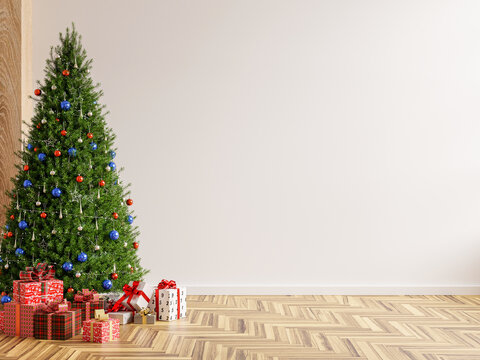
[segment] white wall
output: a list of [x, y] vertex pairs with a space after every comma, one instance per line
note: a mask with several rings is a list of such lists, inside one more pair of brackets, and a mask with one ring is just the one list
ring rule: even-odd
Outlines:
[[142, 233], [139, 253], [150, 272], [149, 279], [173, 278], [199, 292], [425, 292], [480, 292], [480, 29], [478, 1], [389, 1], [303, 0], [101, 1], [41, 0], [34, 3], [34, 79], [43, 78], [43, 66], [51, 45], [57, 44], [57, 34], [74, 21], [94, 62], [93, 79], [101, 81], [110, 115], [108, 119], [118, 135], [118, 163], [126, 167], [123, 178], [133, 183], [134, 206]]

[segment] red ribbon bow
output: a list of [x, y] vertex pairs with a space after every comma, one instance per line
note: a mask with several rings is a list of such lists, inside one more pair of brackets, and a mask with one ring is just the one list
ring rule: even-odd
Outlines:
[[20, 271], [20, 280], [36, 281], [40, 281], [53, 279], [55, 274], [55, 270], [52, 266], [48, 266], [47, 263], [38, 263], [35, 268], [33, 267], [26, 267], [26, 270]]
[[58, 301], [49, 301], [46, 303], [41, 303], [37, 311], [44, 313], [52, 313], [58, 311], [58, 307], [59, 303]]
[[134, 296], [143, 296], [146, 301], [149, 302], [150, 300], [142, 290], [138, 290], [137, 288], [140, 283], [140, 281], [133, 281], [132, 286], [125, 284], [123, 287], [124, 294], [115, 304], [112, 309], [112, 313], [113, 312], [119, 311], [120, 307], [122, 304], [123, 300], [127, 299], [127, 303], [133, 311], [134, 310], [135, 310], [131, 304], [130, 306], [130, 302]]
[[160, 289], [176, 289], [176, 282], [173, 280], [167, 281], [169, 280], [164, 279], [158, 284], [157, 288]]
[[74, 298], [75, 298], [75, 301], [86, 302], [91, 301], [96, 293], [96, 291], [95, 290], [91, 290], [85, 289], [81, 291], [78, 291]]

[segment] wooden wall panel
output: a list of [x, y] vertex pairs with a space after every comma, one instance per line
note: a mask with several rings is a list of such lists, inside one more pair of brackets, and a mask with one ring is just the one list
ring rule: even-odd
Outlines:
[[28, 91], [31, 87], [31, 43], [31, 1], [13, 0], [0, 0], [0, 225], [4, 225], [5, 217], [4, 205], [9, 204], [9, 198], [4, 194], [6, 190], [11, 188], [10, 178], [14, 176], [16, 172], [14, 165], [17, 160], [13, 152], [20, 149], [21, 123], [22, 118], [27, 119], [31, 117], [31, 104], [26, 96]]

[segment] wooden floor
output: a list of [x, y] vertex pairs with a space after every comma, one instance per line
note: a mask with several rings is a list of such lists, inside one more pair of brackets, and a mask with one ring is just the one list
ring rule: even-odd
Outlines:
[[158, 322], [154, 325], [127, 325], [121, 327], [121, 340], [107, 344], [97, 344], [82, 342], [80, 336], [68, 341], [43, 341], [0, 336], [0, 359], [162, 359], [423, 359], [427, 360], [444, 359], [480, 360], [480, 296], [190, 296], [188, 300], [189, 318], [170, 323]]

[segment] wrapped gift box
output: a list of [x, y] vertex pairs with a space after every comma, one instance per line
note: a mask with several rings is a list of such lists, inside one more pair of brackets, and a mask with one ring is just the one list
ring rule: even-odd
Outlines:
[[0, 332], [4, 332], [5, 328], [5, 311], [3, 310], [1, 311], [0, 312]]
[[82, 321], [85, 321], [90, 319], [94, 317], [94, 313], [96, 309], [104, 309], [104, 300], [99, 300], [97, 301], [81, 301], [83, 302], [76, 301], [72, 302], [71, 306], [72, 310], [77, 310], [77, 309], [81, 310], [82, 314]]
[[161, 289], [157, 288], [155, 291], [155, 311], [157, 315], [157, 320], [162, 321], [170, 321], [186, 317], [186, 287], [180, 287], [175, 289]]
[[20, 272], [20, 280], [13, 280], [13, 300], [16, 302], [26, 304], [33, 304], [50, 301], [63, 300], [63, 281], [54, 278], [55, 271], [52, 266], [49, 266], [45, 263], [40, 263], [35, 267], [27, 267], [26, 270]]
[[154, 287], [150, 285], [145, 282], [139, 281], [131, 281], [128, 285], [126, 284], [123, 286], [124, 294], [116, 303], [117, 308], [120, 304], [126, 307], [128, 310], [139, 311], [142, 309], [147, 307], [152, 298], [154, 294]]
[[112, 312], [108, 313], [109, 318], [119, 320], [120, 325], [122, 325], [133, 322], [134, 313], [131, 311], [120, 311], [116, 312]]
[[[41, 302], [41, 286], [40, 282], [36, 281], [14, 280], [13, 283], [13, 301], [24, 304], [36, 304]], [[62, 297], [63, 295], [63, 288], [62, 290]]]
[[146, 314], [142, 312], [138, 313], [136, 313], [134, 317], [134, 323], [137, 324], [154, 324], [155, 322], [156, 315], [154, 312]]
[[5, 314], [5, 334], [12, 336], [29, 337], [34, 337], [34, 315], [37, 310], [41, 309], [44, 304], [23, 304], [12, 302], [4, 304]]
[[81, 330], [81, 310], [76, 310], [72, 311], [61, 311], [49, 313], [41, 312], [34, 313], [34, 337], [38, 339], [65, 340], [69, 339], [74, 336], [80, 334]]
[[99, 320], [91, 319], [83, 322], [83, 341], [100, 343], [104, 343], [115, 340], [119, 340], [120, 334], [119, 319]]

